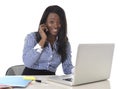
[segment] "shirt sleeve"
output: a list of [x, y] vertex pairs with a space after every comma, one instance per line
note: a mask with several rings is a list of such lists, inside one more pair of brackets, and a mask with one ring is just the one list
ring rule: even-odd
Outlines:
[[62, 64], [64, 74], [71, 74], [72, 72], [73, 64], [72, 66], [71, 55], [71, 47], [69, 42], [68, 41], [67, 48], [67, 58]]
[[37, 52], [41, 53], [42, 49], [43, 50], [41, 46], [37, 43], [37, 44], [34, 48]]
[[28, 68], [32, 67], [33, 64], [38, 60], [39, 60], [40, 55], [42, 51], [42, 50], [37, 43], [35, 37], [33, 33], [32, 34], [28, 34], [25, 39], [23, 51], [23, 61], [26, 67], [30, 67]]

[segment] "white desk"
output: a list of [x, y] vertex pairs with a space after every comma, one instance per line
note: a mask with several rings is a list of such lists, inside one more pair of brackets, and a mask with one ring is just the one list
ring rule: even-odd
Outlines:
[[78, 86], [70, 86], [57, 83], [53, 82], [47, 80], [49, 76], [37, 76], [35, 77], [42, 80], [42, 82], [41, 83], [33, 81], [33, 82], [30, 83], [32, 84], [28, 84], [30, 85], [25, 88], [13, 88], [16, 89], [111, 89], [110, 86], [108, 79], [107, 81], [103, 81], [94, 83], [87, 84]]

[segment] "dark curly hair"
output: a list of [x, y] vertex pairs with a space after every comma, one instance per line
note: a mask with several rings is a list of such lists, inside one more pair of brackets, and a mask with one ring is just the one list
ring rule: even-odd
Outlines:
[[[58, 45], [57, 43], [58, 48], [57, 52], [58, 50], [58, 54], [60, 54], [62, 59], [61, 58], [61, 62], [64, 62], [67, 56], [66, 49], [68, 40], [67, 33], [67, 27], [66, 16], [64, 10], [60, 7], [56, 5], [52, 5], [52, 6], [47, 7], [44, 12], [43, 14], [40, 22], [39, 25], [46, 23], [47, 18], [50, 13], [55, 13], [60, 17], [60, 21], [61, 27], [58, 34], [58, 40], [57, 41]], [[36, 39], [38, 43], [41, 39], [39, 32], [39, 28], [37, 33], [36, 31]]]

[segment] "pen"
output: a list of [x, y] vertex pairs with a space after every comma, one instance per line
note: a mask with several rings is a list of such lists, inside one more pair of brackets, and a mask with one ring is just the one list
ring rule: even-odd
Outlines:
[[37, 82], [41, 82], [41, 80], [34, 80]]

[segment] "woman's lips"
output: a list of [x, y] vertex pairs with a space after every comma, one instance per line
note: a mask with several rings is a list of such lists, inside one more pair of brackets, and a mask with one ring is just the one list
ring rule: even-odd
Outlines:
[[58, 29], [52, 29], [53, 32], [58, 32]]
[[53, 33], [56, 34], [58, 33], [58, 29], [52, 29]]

